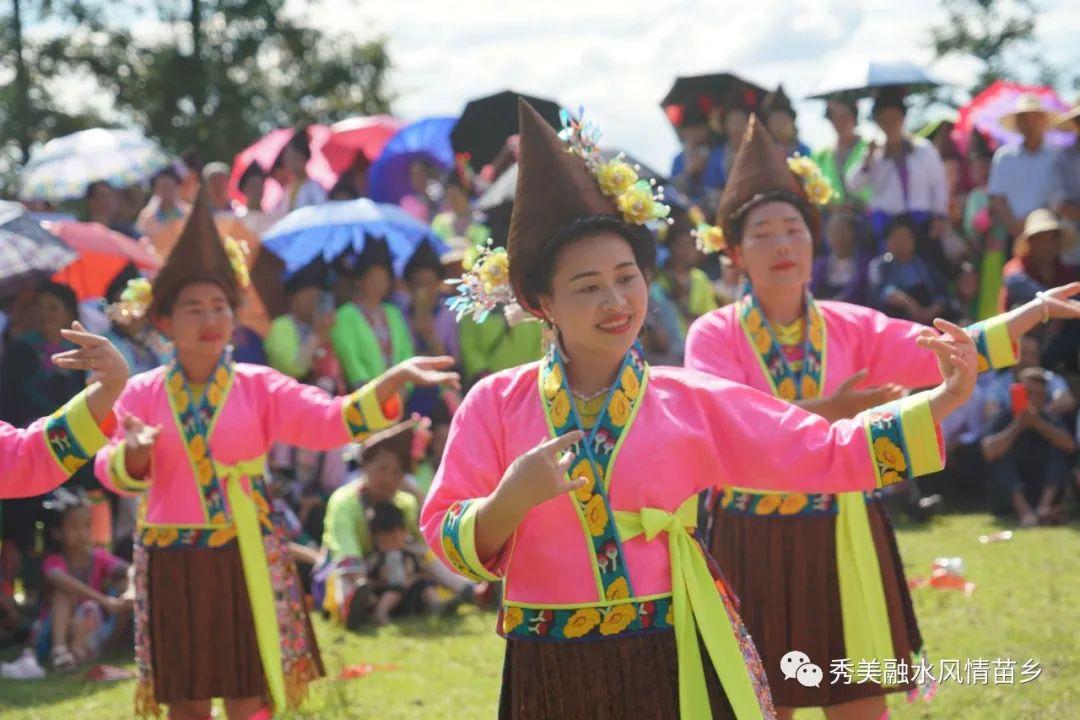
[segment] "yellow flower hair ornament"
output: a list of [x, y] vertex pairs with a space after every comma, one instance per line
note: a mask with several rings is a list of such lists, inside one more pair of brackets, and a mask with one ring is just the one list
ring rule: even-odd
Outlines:
[[699, 251], [705, 254], [711, 254], [722, 252], [727, 247], [723, 231], [720, 227], [702, 222], [692, 232], [695, 239], [695, 243]]
[[825, 178], [817, 164], [810, 158], [797, 154], [787, 160], [789, 169], [799, 178], [811, 203], [821, 206], [828, 204], [833, 197], [833, 188]]
[[153, 300], [152, 287], [151, 283], [147, 278], [139, 278], [129, 279], [117, 302], [107, 305], [105, 309], [106, 316], [113, 322], [123, 325], [145, 316]]
[[482, 323], [493, 310], [516, 302], [509, 275], [509, 257], [505, 248], [493, 246], [492, 240], [488, 239], [487, 244], [479, 249], [468, 270], [460, 279], [449, 280], [448, 284], [457, 284], [457, 295], [447, 300], [447, 306], [455, 313], [459, 322], [464, 316], [469, 316], [477, 323]]
[[652, 221], [672, 222], [669, 217], [670, 208], [664, 202], [663, 188], [657, 187], [655, 180], [644, 180], [639, 177], [640, 166], [627, 163], [625, 154], [621, 153], [609, 160], [604, 160], [599, 149], [600, 129], [590, 121], [583, 120], [584, 110], [579, 108], [578, 116], [574, 116], [564, 108], [559, 111], [562, 127], [558, 137], [567, 145], [567, 151], [582, 158], [604, 194], [614, 199], [619, 211], [626, 222], [640, 225]]
[[247, 258], [249, 251], [247, 243], [236, 239], [230, 236], [226, 236], [223, 241], [224, 247], [228, 256], [229, 262], [235, 274], [238, 283], [242, 289], [246, 289], [250, 284], [250, 277], [247, 265]]

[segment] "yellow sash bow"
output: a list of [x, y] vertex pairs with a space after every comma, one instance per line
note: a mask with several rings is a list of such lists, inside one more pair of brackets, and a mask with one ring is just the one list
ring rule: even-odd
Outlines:
[[673, 513], [655, 508], [644, 508], [639, 512], [614, 511], [616, 526], [623, 542], [643, 534], [648, 541], [663, 532], [667, 532], [672, 574], [673, 615], [677, 647], [680, 714], [682, 718], [704, 718], [712, 715], [698, 637], [698, 628], [717, 675], [738, 720], [759, 719], [763, 716], [755, 689], [727, 610], [720, 596], [700, 547], [691, 534], [697, 521], [697, 496], [692, 496]]
[[254, 623], [257, 644], [273, 706], [280, 711], [287, 707], [287, 700], [278, 621], [271, 578], [260, 526], [259, 511], [252, 493], [245, 491], [241, 481], [244, 476], [249, 478], [265, 475], [266, 457], [262, 456], [231, 465], [214, 464], [218, 478], [224, 484], [231, 514], [236, 527], [238, 545]]

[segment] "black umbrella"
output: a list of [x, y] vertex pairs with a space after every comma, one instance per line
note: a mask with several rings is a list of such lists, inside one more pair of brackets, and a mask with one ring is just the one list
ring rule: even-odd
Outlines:
[[470, 163], [475, 170], [492, 162], [504, 147], [507, 139], [518, 133], [518, 98], [525, 99], [553, 128], [560, 129], [559, 105], [552, 101], [507, 90], [495, 94], [469, 101], [450, 134], [452, 147], [455, 153], [467, 153], [470, 157]]
[[78, 259], [78, 254], [63, 241], [46, 230], [26, 212], [22, 206], [16, 203], [0, 201], [0, 296], [8, 295], [19, 290], [26, 281], [44, 279]]
[[674, 126], [680, 127], [688, 108], [695, 106], [703, 114], [707, 116], [712, 108], [725, 106], [737, 99], [740, 106], [749, 111], [757, 108], [766, 93], [766, 90], [731, 73], [715, 73], [704, 75], [677, 77], [673, 85], [660, 104]]

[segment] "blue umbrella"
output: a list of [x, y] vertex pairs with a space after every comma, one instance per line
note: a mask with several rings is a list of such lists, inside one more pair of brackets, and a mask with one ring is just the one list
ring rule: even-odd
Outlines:
[[346, 251], [361, 253], [369, 237], [385, 239], [391, 254], [395, 272], [401, 276], [406, 264], [423, 242], [427, 241], [439, 255], [448, 250], [442, 240], [431, 231], [430, 227], [416, 220], [396, 205], [376, 203], [366, 198], [356, 200], [329, 202], [319, 205], [303, 207], [293, 211], [263, 234], [261, 245], [284, 261], [286, 278], [317, 259], [331, 262]]
[[454, 152], [451, 146], [450, 133], [456, 122], [456, 117], [431, 117], [412, 123], [399, 131], [388, 141], [378, 158], [371, 166], [368, 177], [370, 197], [374, 200], [385, 203], [397, 203], [402, 197], [410, 192], [409, 167], [414, 160], [424, 160], [448, 171], [454, 164]]

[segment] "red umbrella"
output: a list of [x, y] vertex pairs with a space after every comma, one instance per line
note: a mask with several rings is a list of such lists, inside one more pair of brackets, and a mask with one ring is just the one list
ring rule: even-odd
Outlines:
[[[1022, 136], [1003, 127], [1000, 119], [1016, 109], [1017, 102], [1021, 95], [1034, 95], [1039, 98], [1044, 108], [1054, 114], [1068, 109], [1069, 105], [1049, 86], [1025, 85], [999, 79], [985, 89], [959, 110], [959, 118], [951, 134], [961, 153], [966, 153], [972, 131], [977, 130], [990, 139], [995, 147], [1004, 144], [1017, 144], [1022, 140]], [[1051, 129], [1047, 134], [1048, 141], [1055, 146], [1067, 146], [1075, 140], [1074, 134]]]
[[160, 268], [162, 261], [152, 247], [133, 240], [100, 224], [69, 221], [56, 221], [46, 224], [50, 232], [54, 233], [79, 254], [78, 259], [55, 274], [53, 279], [71, 286], [80, 301], [104, 296], [108, 287], [120, 272], [131, 263], [147, 274], [153, 274]]
[[[306, 167], [307, 175], [329, 191], [336, 182], [341, 173], [348, 169], [360, 151], [371, 161], [381, 152], [382, 148], [401, 125], [400, 121], [385, 115], [368, 117], [355, 117], [328, 126], [319, 124], [308, 126], [311, 157]], [[271, 132], [235, 156], [229, 181], [230, 193], [235, 200], [243, 202], [245, 198], [239, 190], [239, 181], [252, 163], [256, 163], [268, 173], [281, 153], [295, 134], [295, 128], [281, 128]], [[268, 178], [265, 186], [262, 205], [264, 210], [271, 211], [280, 201], [285, 189], [276, 181]]]

